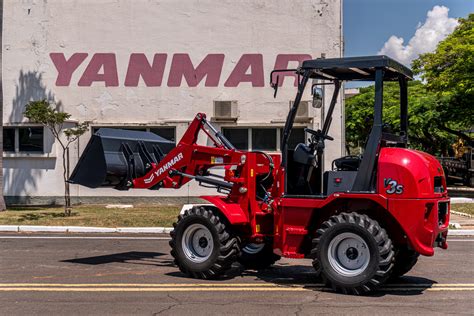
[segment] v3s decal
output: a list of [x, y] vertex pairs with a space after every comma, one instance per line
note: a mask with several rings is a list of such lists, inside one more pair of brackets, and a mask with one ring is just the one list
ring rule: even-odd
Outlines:
[[404, 186], [402, 184], [398, 184], [398, 182], [397, 181], [390, 178], [385, 178], [384, 181], [384, 186], [386, 189], [386, 193], [389, 194], [402, 194], [404, 190]]

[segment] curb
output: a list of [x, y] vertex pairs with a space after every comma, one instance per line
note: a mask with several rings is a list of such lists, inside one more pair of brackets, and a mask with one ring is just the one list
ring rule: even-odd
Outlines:
[[170, 233], [173, 229], [174, 228], [162, 227], [126, 227], [124, 228], [117, 228], [117, 232], [120, 233], [158, 233], [156, 234], [165, 233]]
[[449, 237], [452, 236], [474, 236], [474, 230], [470, 230], [456, 229], [450, 229], [448, 233], [448, 243], [449, 241]]
[[456, 211], [450, 210], [450, 213], [460, 216], [466, 217], [469, 218], [473, 218], [474, 216], [466, 213]]
[[0, 232], [45, 232], [68, 233], [144, 233], [159, 234], [168, 233], [174, 229], [170, 227], [120, 227], [116, 228], [98, 227], [67, 226], [49, 226], [11, 225], [0, 225]]

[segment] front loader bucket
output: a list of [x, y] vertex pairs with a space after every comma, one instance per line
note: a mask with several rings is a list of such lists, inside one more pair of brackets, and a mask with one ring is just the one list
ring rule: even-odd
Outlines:
[[101, 128], [92, 136], [80, 158], [68, 182], [73, 184], [77, 184], [92, 188], [96, 188], [100, 186], [111, 187], [118, 189], [128, 189], [127, 182], [138, 177], [144, 176], [151, 167], [151, 163], [158, 163], [169, 151], [175, 147], [175, 143], [150, 132], [135, 131], [106, 128]]

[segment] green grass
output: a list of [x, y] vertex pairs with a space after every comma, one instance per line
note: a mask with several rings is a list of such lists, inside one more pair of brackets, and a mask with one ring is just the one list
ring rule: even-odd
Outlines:
[[451, 204], [451, 210], [452, 210], [468, 214], [473, 215], [474, 215], [474, 203], [461, 203], [457, 204]]
[[4, 212], [0, 212], [0, 225], [46, 225], [69, 226], [119, 227], [170, 227], [175, 222], [181, 208], [180, 206], [148, 205], [137, 205], [130, 209], [106, 209], [104, 205], [83, 205], [73, 207], [71, 216], [65, 216], [63, 207], [18, 207], [10, 208]]
[[[171, 227], [175, 221], [182, 206], [146, 205], [137, 205], [131, 209], [106, 209], [104, 205], [83, 205], [73, 207], [71, 216], [65, 216], [63, 207], [18, 207], [10, 208], [4, 212], [0, 212], [0, 225], [45, 225], [68, 226], [120, 227]], [[474, 203], [463, 203], [459, 204], [452, 204], [451, 209], [456, 211], [474, 215]]]

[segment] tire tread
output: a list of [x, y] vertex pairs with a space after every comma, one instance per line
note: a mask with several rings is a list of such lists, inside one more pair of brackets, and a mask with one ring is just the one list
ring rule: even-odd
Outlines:
[[[171, 239], [169, 242], [171, 249], [171, 254], [174, 259], [174, 262], [183, 273], [194, 278], [201, 279], [214, 279], [219, 277], [225, 273], [237, 259], [240, 254], [239, 238], [232, 235], [224, 223], [225, 219], [221, 218], [221, 215], [212, 209], [210, 209], [200, 206], [185, 211], [183, 215], [179, 215], [177, 222], [173, 224], [173, 229], [170, 233]], [[180, 262], [178, 254], [176, 250], [176, 233], [175, 231], [182, 220], [190, 216], [199, 216], [205, 218], [210, 224], [214, 226], [218, 234], [219, 246], [219, 254], [211, 266], [205, 271], [193, 271], [186, 267], [186, 265]]]
[[[332, 216], [317, 229], [315, 237], [312, 240], [312, 248], [310, 255], [313, 259], [312, 263], [317, 273], [320, 273], [325, 283], [334, 290], [346, 294], [350, 294], [361, 295], [375, 290], [379, 287], [390, 277], [394, 264], [394, 257], [395, 255], [392, 242], [385, 230], [376, 221], [371, 219], [367, 215], [354, 212], [348, 213], [343, 213]], [[329, 280], [318, 258], [320, 254], [321, 237], [325, 234], [327, 230], [335, 225], [345, 223], [350, 224], [354, 224], [365, 229], [369, 233], [373, 236], [377, 244], [379, 252], [379, 265], [377, 271], [361, 285], [355, 286], [343, 286], [337, 285]]]

